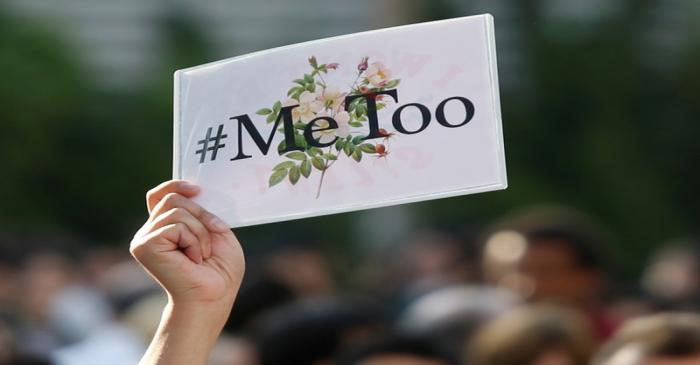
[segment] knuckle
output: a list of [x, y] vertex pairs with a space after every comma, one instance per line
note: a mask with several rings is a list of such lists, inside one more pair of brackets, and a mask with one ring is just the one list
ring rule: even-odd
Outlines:
[[138, 259], [139, 258], [143, 255], [145, 248], [145, 244], [141, 242], [137, 242], [136, 241], [132, 242], [129, 248], [129, 252], [133, 257]]
[[180, 195], [176, 193], [170, 192], [165, 195], [162, 199], [162, 203], [166, 208], [173, 207], [177, 206], [177, 202], [179, 199]]
[[174, 207], [176, 208], [172, 208], [166, 212], [167, 216], [173, 218], [182, 219], [186, 216], [187, 212], [184, 208], [180, 207]]

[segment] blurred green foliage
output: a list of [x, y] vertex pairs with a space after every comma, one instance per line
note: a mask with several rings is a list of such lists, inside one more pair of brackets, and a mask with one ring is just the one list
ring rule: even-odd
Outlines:
[[[636, 269], [650, 249], [660, 241], [693, 232], [699, 223], [700, 150], [696, 141], [700, 135], [700, 126], [696, 121], [700, 111], [700, 40], [691, 38], [674, 70], [662, 72], [639, 61], [646, 45], [638, 41], [652, 7], [647, 2], [600, 22], [585, 38], [566, 42], [556, 35], [567, 31], [566, 24], [542, 25], [530, 2], [514, 2], [527, 58], [532, 81], [525, 89], [501, 90], [510, 189], [506, 191], [413, 204], [419, 223], [476, 227], [512, 209], [533, 203], [554, 202], [570, 204], [598, 218], [615, 238], [611, 252], [625, 269]], [[0, 219], [5, 226], [55, 228], [78, 232], [101, 242], [125, 241], [144, 218], [143, 191], [170, 176], [171, 160], [172, 71], [213, 60], [212, 49], [187, 17], [175, 15], [164, 20], [167, 39], [157, 72], [143, 82], [144, 88], [131, 92], [104, 92], [85, 77], [75, 51], [52, 32], [36, 24], [22, 23], [0, 13], [0, 69], [4, 72], [0, 88], [0, 154], [2, 158], [0, 186]], [[334, 237], [346, 237], [343, 246], [353, 244], [352, 223], [362, 212], [278, 224], [282, 228], [311, 229], [320, 237], [332, 232]], [[462, 15], [448, 1], [426, 2], [421, 21]], [[256, 237], [269, 230], [269, 225], [239, 230], [241, 236]]]

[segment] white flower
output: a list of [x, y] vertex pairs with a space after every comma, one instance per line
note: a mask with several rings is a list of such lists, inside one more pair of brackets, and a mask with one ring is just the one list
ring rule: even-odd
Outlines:
[[317, 99], [323, 103], [324, 107], [328, 107], [330, 109], [336, 109], [340, 107], [344, 101], [345, 94], [340, 91], [337, 87], [329, 87], [320, 89], [317, 93]]
[[373, 62], [368, 68], [366, 72], [367, 74], [367, 80], [375, 87], [383, 87], [386, 83], [390, 79], [392, 75], [391, 70], [387, 68], [382, 62]]
[[350, 116], [347, 111], [340, 111], [334, 116], [339, 128], [335, 129], [335, 135], [341, 138], [344, 138], [350, 135], [350, 128], [349, 124]]
[[[329, 143], [337, 137], [343, 138], [349, 136], [349, 125], [350, 115], [345, 111], [341, 111], [335, 115], [334, 119], [337, 124], [337, 128], [331, 129], [327, 129], [330, 125], [327, 119], [316, 120], [314, 129], [323, 129], [318, 131], [313, 132], [313, 137], [321, 143]], [[317, 115], [317, 117], [330, 117], [326, 112], [322, 112]]]
[[287, 99], [283, 105], [286, 106], [294, 105], [298, 104], [299, 106], [294, 108], [292, 111], [293, 120], [296, 121], [308, 122], [316, 117], [316, 113], [323, 109], [323, 103], [317, 100], [315, 94], [308, 91], [305, 91], [299, 95], [299, 100], [291, 99]]

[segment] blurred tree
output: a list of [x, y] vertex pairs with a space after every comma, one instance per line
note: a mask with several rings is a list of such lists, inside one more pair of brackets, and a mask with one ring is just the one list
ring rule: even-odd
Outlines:
[[[584, 19], [575, 14], [553, 19], [552, 1], [499, 1], [417, 0], [406, 7], [407, 22], [429, 20], [487, 12], [495, 14], [497, 37], [504, 28], [517, 33], [517, 47], [502, 49], [509, 43], [499, 42], [499, 63], [509, 66], [518, 56], [525, 82], [512, 82], [515, 75], [502, 73], [502, 105], [510, 186], [507, 191], [441, 200], [410, 205], [419, 225], [478, 226], [516, 207], [545, 201], [571, 204], [599, 218], [616, 238], [610, 249], [629, 274], [638, 269], [650, 247], [664, 239], [698, 230], [700, 196], [694, 192], [700, 184], [700, 155], [696, 141], [700, 133], [700, 124], [694, 121], [700, 110], [700, 77], [696, 67], [700, 60], [700, 36], [692, 17], [688, 15], [687, 34], [670, 67], [663, 70], [643, 58], [655, 49], [646, 35], [662, 26], [652, 22], [662, 2], [621, 0], [615, 2], [620, 9]], [[55, 31], [3, 14], [0, 6], [0, 69], [4, 70], [0, 91], [0, 154], [3, 160], [0, 187], [0, 218], [5, 224], [62, 226], [101, 240], [127, 239], [144, 217], [143, 192], [171, 175], [172, 73], [177, 69], [213, 61], [215, 53], [199, 28], [195, 18], [175, 6], [170, 8], [161, 25], [165, 36], [161, 47], [153, 50], [160, 61], [136, 91], [101, 91], [87, 80], [74, 50]], [[342, 242], [328, 242], [342, 256], [350, 251], [357, 237], [353, 223], [362, 212], [283, 223], [237, 230], [250, 241], [279, 239], [274, 233], [291, 229], [312, 232], [319, 237], [341, 237]], [[686, 13], [692, 14], [693, 2], [686, 2]]]

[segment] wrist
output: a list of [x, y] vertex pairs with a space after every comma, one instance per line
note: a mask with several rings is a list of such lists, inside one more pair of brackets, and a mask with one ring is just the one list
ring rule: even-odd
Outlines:
[[202, 365], [206, 364], [208, 356], [227, 320], [232, 306], [232, 301], [217, 301], [213, 302], [193, 301], [184, 301], [169, 296], [168, 301], [164, 309], [158, 330], [140, 364], [144, 365], [167, 364], [187, 364]]
[[226, 322], [232, 309], [234, 298], [224, 298], [215, 301], [207, 300], [195, 300], [188, 298], [173, 297], [172, 295], [168, 295], [168, 300], [163, 313], [167, 316], [179, 320], [185, 320], [189, 322], [206, 323], [210, 325], [221, 324], [221, 328]]

